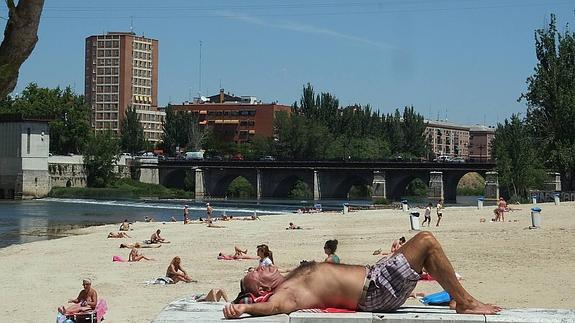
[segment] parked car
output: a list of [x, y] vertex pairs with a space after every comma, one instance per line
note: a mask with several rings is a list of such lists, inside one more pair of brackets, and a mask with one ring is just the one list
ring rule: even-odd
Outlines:
[[436, 156], [438, 157], [433, 160], [436, 162], [451, 162], [452, 158], [451, 156], [445, 155], [439, 155], [441, 156]]
[[206, 161], [207, 160], [218, 161], [223, 161], [223, 157], [219, 155], [209, 155], [205, 156]]
[[193, 151], [191, 152], [186, 152], [185, 157], [186, 160], [204, 160], [204, 152], [202, 151]]
[[454, 163], [465, 163], [465, 159], [462, 157], [456, 157], [452, 159], [451, 162]]
[[244, 156], [243, 155], [238, 153], [238, 154], [233, 155], [231, 159], [233, 161], [242, 161], [244, 160]]
[[271, 156], [264, 156], [259, 159], [262, 161], [274, 161], [276, 160], [275, 157]]

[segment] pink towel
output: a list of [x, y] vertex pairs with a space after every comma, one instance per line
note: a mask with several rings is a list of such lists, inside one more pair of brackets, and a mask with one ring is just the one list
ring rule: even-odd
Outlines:
[[106, 313], [108, 309], [106, 300], [102, 298], [100, 298], [95, 308], [96, 315], [97, 319], [97, 322], [100, 322]]
[[125, 260], [119, 256], [113, 256], [113, 262], [125, 262]]

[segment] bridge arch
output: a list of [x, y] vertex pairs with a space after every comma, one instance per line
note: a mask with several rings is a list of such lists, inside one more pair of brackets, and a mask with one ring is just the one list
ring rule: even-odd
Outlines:
[[413, 172], [407, 173], [403, 172], [394, 174], [389, 177], [387, 185], [388, 190], [387, 195], [388, 199], [393, 200], [400, 200], [404, 196], [406, 196], [407, 188], [408, 184], [414, 180], [419, 179], [428, 185], [430, 180], [430, 176], [429, 172], [425, 171], [426, 172]]
[[223, 176], [218, 179], [213, 187], [209, 192], [212, 197], [225, 197], [227, 191], [229, 187], [232, 182], [240, 177], [246, 179], [251, 186], [254, 192], [256, 192], [257, 184], [254, 180], [250, 180], [249, 176], [245, 176], [241, 174], [234, 173]]
[[176, 168], [178, 169], [171, 169], [164, 172], [160, 174], [160, 184], [168, 188], [172, 188], [183, 189], [185, 188], [185, 184], [186, 170], [194, 170], [192, 169]]
[[347, 198], [350, 191], [353, 186], [371, 186], [372, 182], [368, 179], [362, 176], [354, 175], [344, 177], [341, 181], [335, 188], [332, 193], [334, 198]]
[[303, 177], [296, 175], [290, 175], [292, 176], [287, 176], [282, 179], [276, 186], [271, 195], [274, 198], [285, 198], [289, 197], [289, 194], [291, 190], [298, 181], [304, 182], [311, 191], [313, 197], [313, 184], [306, 181]]

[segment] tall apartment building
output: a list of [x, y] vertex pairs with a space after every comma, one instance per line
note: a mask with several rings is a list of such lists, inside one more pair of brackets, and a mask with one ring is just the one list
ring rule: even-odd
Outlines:
[[156, 142], [161, 138], [163, 121], [166, 113], [157, 109], [158, 75], [158, 41], [140, 36], [130, 32], [109, 32], [104, 35], [95, 35], [86, 38], [85, 53], [85, 98], [92, 108], [92, 126], [95, 131], [112, 130], [119, 133], [127, 108], [131, 106], [135, 108], [147, 139], [152, 142]]

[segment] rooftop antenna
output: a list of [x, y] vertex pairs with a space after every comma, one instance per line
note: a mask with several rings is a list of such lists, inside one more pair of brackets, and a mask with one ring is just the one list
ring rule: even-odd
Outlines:
[[198, 93], [201, 94], [202, 86], [202, 42], [200, 39], [199, 44], [199, 89]]
[[130, 16], [130, 33], [133, 33], [134, 28], [133, 27], [133, 16]]

